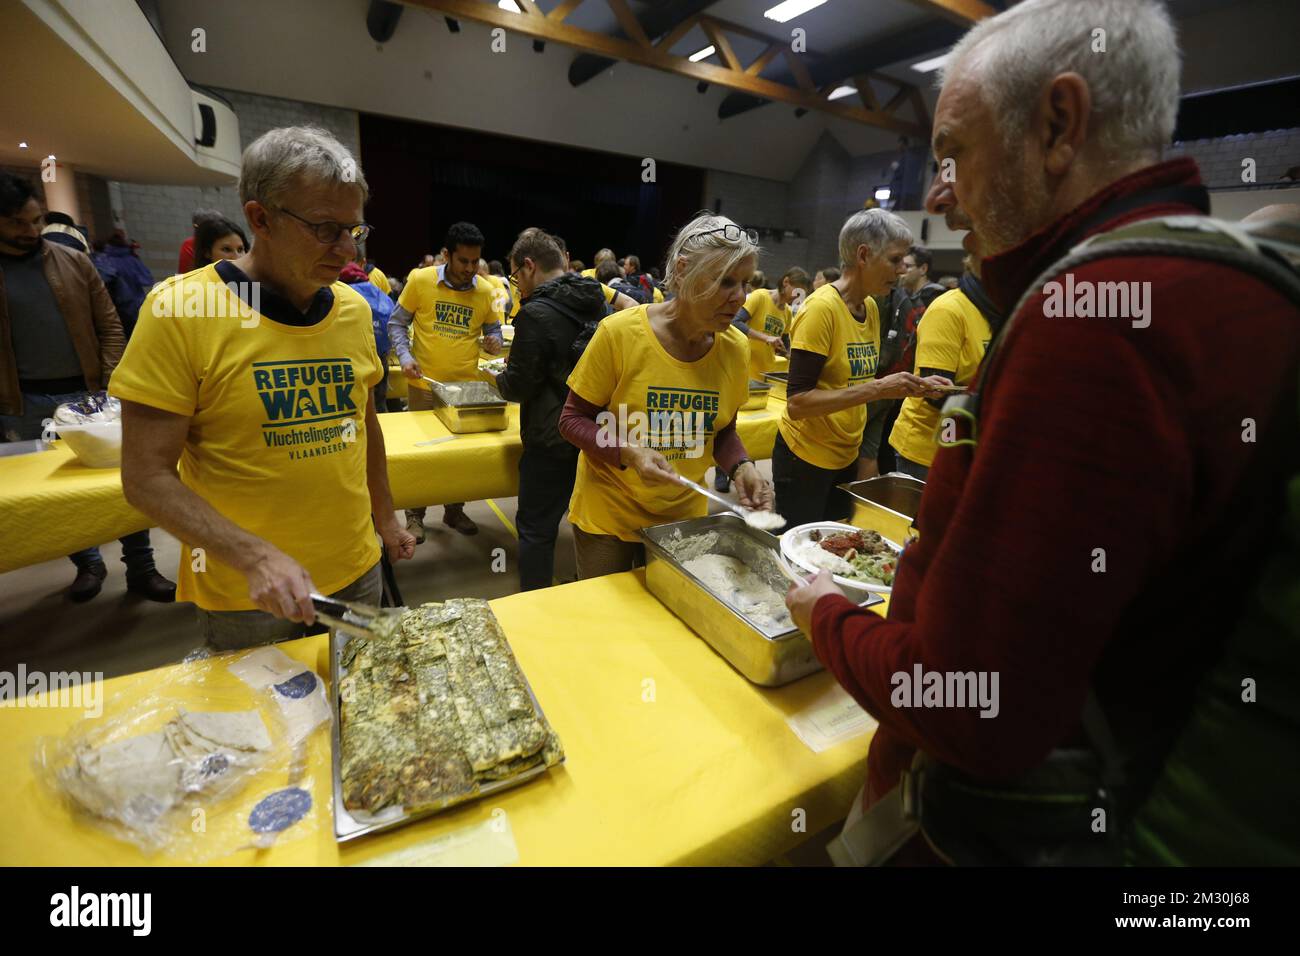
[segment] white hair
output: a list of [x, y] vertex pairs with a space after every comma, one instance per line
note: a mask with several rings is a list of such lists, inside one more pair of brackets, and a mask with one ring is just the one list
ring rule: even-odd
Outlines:
[[1172, 138], [1179, 101], [1180, 54], [1174, 27], [1162, 0], [1026, 0], [1005, 12], [977, 23], [954, 47], [937, 81], [942, 86], [954, 73], [972, 77], [1003, 131], [1004, 141], [1010, 145], [1023, 136], [1046, 84], [1059, 73], [1076, 72], [1088, 83], [1098, 144], [1107, 158], [1117, 161], [1136, 160], [1161, 151]]
[[839, 253], [843, 269], [855, 267], [858, 247], [866, 246], [874, 257], [880, 257], [889, 245], [902, 241], [912, 244], [912, 235], [906, 222], [896, 214], [879, 208], [855, 212], [844, 224], [839, 235]]
[[[727, 217], [703, 211], [679, 231], [668, 252], [665, 266], [664, 285], [680, 297], [691, 299], [707, 297], [717, 291], [724, 277], [746, 257], [758, 255], [759, 249], [742, 230], [738, 239], [728, 240], [722, 229], [736, 224]], [[677, 265], [679, 258], [685, 262], [682, 266]]]
[[239, 188], [241, 203], [255, 200], [266, 206], [278, 206], [282, 197], [296, 186], [300, 187], [304, 182], [351, 183], [360, 187], [363, 205], [368, 197], [368, 185], [359, 164], [344, 145], [326, 130], [314, 127], [283, 127], [270, 130], [259, 137], [245, 149], [242, 156]]

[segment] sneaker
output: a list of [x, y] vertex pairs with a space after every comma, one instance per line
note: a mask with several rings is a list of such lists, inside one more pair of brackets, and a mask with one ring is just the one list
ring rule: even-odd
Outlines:
[[128, 575], [127, 582], [127, 590], [132, 593], [140, 595], [149, 600], [161, 603], [170, 603], [175, 601], [176, 585], [155, 571], [135, 577]]
[[720, 493], [725, 493], [729, 491], [731, 484], [729, 477], [721, 468], [715, 469], [714, 489]]
[[463, 508], [454, 509], [446, 508], [444, 514], [443, 523], [463, 535], [470, 536], [476, 535], [479, 529], [476, 523], [465, 514]]
[[97, 562], [78, 569], [77, 574], [69, 590], [69, 596], [73, 602], [81, 603], [91, 600], [101, 592], [102, 586], [107, 574], [107, 567], [101, 562]]
[[415, 543], [418, 545], [424, 543], [425, 540], [426, 530], [422, 520], [414, 515], [408, 515], [406, 526], [407, 531], [415, 537]]

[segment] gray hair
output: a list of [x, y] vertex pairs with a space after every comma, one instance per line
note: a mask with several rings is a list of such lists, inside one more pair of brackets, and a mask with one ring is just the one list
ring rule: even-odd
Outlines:
[[[1055, 76], [1069, 71], [1081, 75], [1089, 86], [1098, 144], [1106, 156], [1115, 161], [1137, 160], [1161, 151], [1172, 138], [1179, 101], [1180, 54], [1174, 27], [1162, 0], [1025, 0], [1013, 8], [976, 24], [955, 46], [937, 80], [941, 87], [960, 67], [972, 67], [978, 88], [1003, 130], [1004, 143], [1013, 144], [1023, 136], [1045, 86]], [[1093, 52], [1104, 41], [1104, 52]]]
[[902, 241], [911, 245], [912, 235], [906, 222], [896, 214], [879, 208], [875, 208], [856, 212], [844, 223], [839, 236], [839, 254], [843, 268], [851, 268], [855, 266], [858, 248], [865, 245], [874, 257], [880, 257], [889, 245]]
[[360, 166], [345, 146], [326, 130], [314, 127], [283, 127], [270, 130], [259, 137], [245, 149], [242, 156], [239, 189], [241, 204], [254, 200], [266, 206], [278, 206], [281, 198], [294, 187], [296, 182], [353, 183], [360, 188], [363, 205], [368, 197], [368, 185]]
[[[668, 251], [663, 285], [679, 296], [689, 299], [712, 295], [720, 286], [723, 278], [738, 264], [749, 256], [757, 257], [760, 248], [751, 241], [742, 229], [738, 240], [728, 240], [721, 230], [728, 225], [737, 225], [727, 217], [703, 211], [680, 230]], [[678, 259], [684, 260], [684, 266], [678, 267]]]

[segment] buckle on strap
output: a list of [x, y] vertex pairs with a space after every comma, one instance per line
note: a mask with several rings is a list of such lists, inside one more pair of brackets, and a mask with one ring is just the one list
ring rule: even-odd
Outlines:
[[919, 822], [921, 818], [921, 797], [924, 772], [924, 768], [915, 765], [903, 772], [900, 779], [899, 786], [902, 816], [905, 820]]

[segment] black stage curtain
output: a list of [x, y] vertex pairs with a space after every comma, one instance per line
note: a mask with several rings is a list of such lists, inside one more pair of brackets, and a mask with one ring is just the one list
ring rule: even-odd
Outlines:
[[483, 258], [505, 262], [514, 239], [523, 228], [537, 225], [564, 237], [572, 256], [591, 266], [594, 251], [607, 245], [619, 255], [638, 254], [644, 268], [661, 263], [674, 234], [701, 206], [704, 187], [703, 169], [656, 161], [656, 183], [642, 182], [643, 159], [372, 115], [360, 115], [361, 160], [372, 193], [365, 214], [375, 230], [367, 246], [370, 257], [387, 273], [402, 277], [427, 253], [438, 253], [449, 225], [462, 220], [475, 223], [486, 236]]

